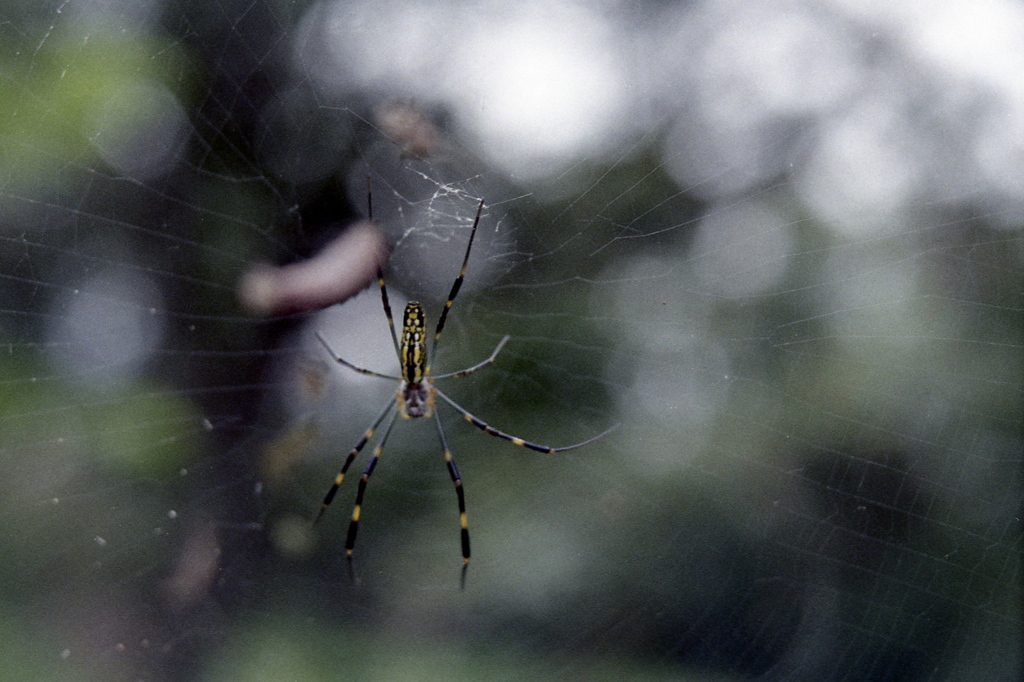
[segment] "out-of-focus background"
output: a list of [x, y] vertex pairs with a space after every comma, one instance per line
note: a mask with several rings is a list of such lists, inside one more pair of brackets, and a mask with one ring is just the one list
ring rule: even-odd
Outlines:
[[[0, 673], [2, 680], [872, 680], [1020, 680], [1021, 672], [1022, 358], [1024, 354], [1024, 5], [1013, 0], [837, 0], [648, 2], [348, 1], [5, 0], [0, 5]], [[612, 435], [574, 452], [542, 455], [485, 435], [441, 404], [441, 419], [465, 486], [474, 557], [461, 590], [457, 503], [432, 420], [398, 420], [367, 489], [351, 578], [342, 553], [364, 451], [319, 525], [309, 523], [346, 454], [393, 395], [395, 384], [335, 364], [315, 333], [347, 360], [386, 374], [398, 371], [377, 288], [318, 312], [366, 282], [375, 250], [349, 238], [368, 211], [367, 177], [387, 259], [392, 307], [420, 299], [433, 325], [457, 273], [479, 199], [485, 201], [474, 251], [433, 367], [440, 374], [480, 363], [506, 333], [511, 338], [491, 368], [438, 382], [456, 401], [500, 429], [553, 447], [580, 441], [621, 422]], [[302, 273], [316, 303], [284, 291], [280, 272]]]

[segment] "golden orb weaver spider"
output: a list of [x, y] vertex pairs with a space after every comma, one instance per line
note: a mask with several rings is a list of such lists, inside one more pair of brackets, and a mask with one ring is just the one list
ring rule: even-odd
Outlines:
[[[429, 354], [426, 346], [425, 315], [420, 303], [412, 301], [406, 305], [403, 316], [401, 342], [397, 336], [382, 269], [378, 267], [377, 276], [383, 307], [401, 370], [401, 377], [380, 373], [354, 365], [337, 354], [318, 331], [316, 337], [336, 362], [362, 374], [400, 382], [396, 393], [349, 452], [315, 516], [314, 523], [320, 520], [339, 489], [350, 466], [384, 420], [391, 415], [382, 435], [361, 475], [345, 542], [346, 557], [350, 568], [367, 483], [378, 462], [386, 441], [398, 415], [406, 419], [434, 416], [447, 468], [457, 494], [463, 562], [461, 580], [463, 586], [470, 557], [470, 545], [463, 485], [438, 414], [434, 409], [438, 397], [462, 415], [465, 420], [488, 434], [508, 441], [516, 445], [544, 453], [564, 452], [595, 442], [615, 430], [618, 424], [593, 437], [571, 445], [555, 447], [534, 443], [498, 430], [471, 414], [434, 385], [434, 380], [468, 376], [491, 365], [510, 337], [504, 336], [486, 360], [465, 369], [440, 375], [431, 375], [431, 366], [448, 314], [464, 280], [471, 251], [484, 206], [482, 198], [477, 207], [461, 269], [453, 284], [437, 324]], [[372, 198], [368, 178], [367, 183], [368, 218], [372, 221]]]

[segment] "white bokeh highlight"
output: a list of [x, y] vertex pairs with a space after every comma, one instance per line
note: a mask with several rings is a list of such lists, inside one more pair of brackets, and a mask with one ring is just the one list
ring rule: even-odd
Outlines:
[[795, 175], [795, 189], [805, 205], [839, 234], [852, 238], [889, 234], [901, 228], [901, 215], [918, 196], [924, 180], [921, 176], [923, 159], [917, 156], [915, 135], [888, 97], [862, 102], [826, 127], [806, 162]]
[[159, 177], [172, 169], [188, 136], [189, 127], [187, 115], [175, 96], [163, 84], [147, 79], [141, 78], [122, 82], [116, 90], [99, 94], [85, 118], [85, 136], [93, 145], [105, 162], [119, 174], [138, 180], [149, 180]]
[[456, 58], [448, 83], [454, 101], [462, 87], [476, 97], [464, 98], [457, 110], [471, 137], [476, 139], [491, 161], [515, 176], [537, 177], [585, 155], [600, 155], [612, 140], [618, 140], [626, 115], [627, 82], [622, 57], [618, 54], [620, 42], [611, 25], [590, 8], [575, 2], [519, 4], [515, 13], [495, 6], [475, 25]]
[[703, 291], [713, 296], [731, 299], [739, 299], [768, 293], [783, 280], [788, 268], [790, 258], [796, 246], [790, 223], [771, 205], [755, 201], [715, 208], [700, 220], [692, 249], [694, 273]]
[[54, 323], [49, 335], [52, 340], [52, 359], [74, 375], [95, 387], [100, 388], [129, 381], [141, 374], [144, 364], [153, 354], [163, 337], [164, 327], [163, 318], [156, 312], [164, 309], [159, 291], [153, 282], [143, 276], [112, 271], [104, 271], [92, 276], [77, 288], [68, 292], [57, 304], [61, 313], [53, 318]]

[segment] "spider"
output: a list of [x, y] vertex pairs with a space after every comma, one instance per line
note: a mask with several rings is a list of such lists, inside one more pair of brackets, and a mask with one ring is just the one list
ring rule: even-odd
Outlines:
[[[569, 451], [597, 441], [616, 429], [618, 424], [595, 436], [572, 445], [553, 447], [532, 442], [496, 429], [467, 411], [434, 385], [435, 380], [465, 377], [491, 365], [510, 338], [504, 335], [487, 359], [466, 369], [437, 375], [431, 375], [431, 361], [436, 355], [438, 344], [450, 309], [463, 283], [474, 239], [484, 206], [482, 198], [477, 207], [461, 269], [453, 284], [436, 326], [430, 351], [426, 347], [425, 315], [420, 303], [412, 301], [406, 305], [403, 316], [401, 340], [397, 337], [382, 268], [378, 267], [377, 276], [383, 307], [401, 370], [401, 377], [385, 374], [354, 365], [337, 354], [318, 331], [315, 336], [337, 363], [362, 374], [399, 382], [395, 397], [389, 400], [372, 424], [349, 452], [325, 497], [313, 522], [319, 521], [333, 500], [351, 465], [384, 420], [391, 414], [383, 433], [361, 475], [345, 543], [345, 553], [351, 571], [351, 561], [367, 484], [378, 462], [386, 441], [398, 415], [407, 420], [434, 416], [447, 469], [456, 491], [459, 515], [462, 558], [462, 585], [470, 559], [470, 544], [463, 485], [438, 414], [435, 410], [437, 397], [461, 414], [465, 420], [486, 433], [525, 448], [545, 453]], [[372, 196], [367, 180], [368, 217], [372, 221]]]

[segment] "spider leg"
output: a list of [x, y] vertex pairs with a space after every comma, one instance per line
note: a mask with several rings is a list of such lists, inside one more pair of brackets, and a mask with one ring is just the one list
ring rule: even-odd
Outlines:
[[583, 441], [567, 446], [555, 447], [534, 443], [506, 433], [492, 427], [485, 422], [479, 419], [460, 406], [440, 390], [434, 387], [434, 392], [464, 417], [469, 422], [486, 433], [506, 440], [516, 445], [541, 452], [548, 453], [562, 452], [578, 448], [596, 441], [602, 438], [617, 429], [621, 424], [616, 424], [599, 434]]
[[[383, 273], [383, 264], [378, 262], [377, 273], [377, 279], [381, 294], [382, 302], [396, 354], [399, 354], [399, 344], [395, 328], [392, 311], [390, 305]], [[367, 179], [367, 196], [368, 218], [372, 223], [373, 219], [371, 181], [368, 174]]]
[[478, 364], [463, 370], [440, 375], [433, 376], [432, 379], [441, 379], [455, 377], [463, 377], [471, 374], [492, 364], [495, 360], [497, 356], [510, 337], [506, 334], [495, 348], [489, 358]]
[[377, 274], [377, 279], [381, 294], [383, 306], [389, 327], [396, 353], [399, 351], [399, 347], [391, 308], [389, 302], [382, 268], [378, 265]]
[[462, 581], [464, 587], [465, 572], [470, 560], [470, 543], [465, 503], [464, 490], [458, 470], [450, 450], [441, 422], [439, 414], [435, 411], [435, 419], [443, 450], [444, 459], [456, 491], [458, 503], [462, 554], [464, 561], [462, 575]]
[[[478, 205], [469, 240], [460, 272], [454, 282], [443, 310], [438, 320], [430, 355], [431, 362], [436, 356], [437, 346], [447, 318], [448, 313], [463, 283], [471, 250], [484, 205], [483, 199], [481, 199]], [[426, 371], [429, 374], [429, 361]]]
[[[318, 522], [334, 498], [345, 476], [348, 469], [356, 457], [366, 444], [382, 421], [396, 404], [394, 399], [389, 399], [388, 403], [369, 429], [364, 434], [348, 454], [330, 489], [327, 493], [318, 512], [315, 517], [313, 523]], [[394, 422], [394, 416], [391, 421]]]
[[367, 375], [397, 381], [401, 381], [400, 377], [380, 373], [357, 366], [349, 362], [338, 355], [334, 351], [323, 337], [318, 330], [315, 335], [335, 361], [357, 372]]
[[392, 417], [384, 431], [380, 441], [374, 449], [372, 457], [364, 469], [358, 485], [356, 498], [347, 534], [345, 548], [347, 558], [350, 562], [358, 529], [358, 524], [365, 491], [369, 478], [372, 474], [379, 459], [388, 436], [395, 422], [397, 415], [397, 411]]

